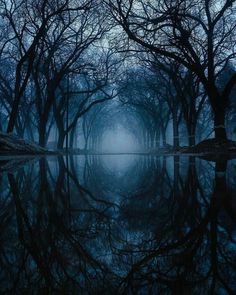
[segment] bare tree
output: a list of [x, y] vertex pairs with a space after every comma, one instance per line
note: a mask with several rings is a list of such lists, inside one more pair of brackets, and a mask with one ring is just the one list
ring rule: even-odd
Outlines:
[[5, 49], [7, 45], [9, 49], [7, 56], [12, 59], [12, 60], [15, 65], [14, 84], [13, 93], [13, 98], [7, 130], [8, 132], [12, 132], [15, 126], [20, 102], [32, 73], [35, 59], [37, 56], [38, 49], [40, 44], [45, 37], [48, 31], [53, 27], [54, 23], [57, 19], [65, 18], [73, 12], [78, 12], [83, 13], [90, 9], [91, 1], [81, 1], [57, 0], [53, 2], [48, 0], [26, 1], [18, 1], [14, 0], [10, 2], [9, 1], [1, 0], [0, 5], [1, 17], [3, 18], [4, 24], [8, 27], [9, 39], [2, 45]]
[[185, 67], [196, 75], [204, 87], [208, 97], [214, 116], [214, 125], [215, 135], [217, 139], [226, 139], [225, 118], [226, 109], [228, 104], [231, 91], [236, 82], [236, 73], [232, 74], [225, 85], [224, 89], [220, 90], [216, 81], [218, 76], [225, 68], [229, 62], [235, 58], [236, 25], [235, 18], [235, 0], [215, 1], [196, 0], [192, 1], [185, 0], [173, 1], [168, 0], [142, 1], [129, 0], [125, 1], [121, 0], [111, 1], [104, 0], [109, 8], [112, 15], [119, 25], [123, 28], [130, 40], [140, 45], [148, 50], [168, 59], [172, 59]]

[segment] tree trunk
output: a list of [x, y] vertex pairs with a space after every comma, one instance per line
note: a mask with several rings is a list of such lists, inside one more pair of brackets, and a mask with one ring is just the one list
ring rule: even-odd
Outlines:
[[188, 125], [187, 123], [188, 137], [189, 146], [194, 146], [196, 143], [196, 135], [195, 137], [196, 129], [196, 124], [193, 124], [189, 123]]
[[15, 98], [13, 102], [12, 110], [11, 111], [9, 120], [7, 129], [7, 133], [9, 133], [13, 132], [15, 126], [18, 113], [18, 109], [20, 100], [20, 97], [19, 96]]
[[152, 147], [152, 140], [151, 131], [149, 131], [148, 134], [148, 149], [150, 150]]
[[66, 136], [66, 132], [62, 131], [64, 130], [59, 130], [59, 135], [57, 144], [57, 148], [59, 149], [63, 149], [65, 137]]
[[155, 131], [152, 130], [150, 133], [150, 148], [153, 150], [155, 147]]
[[76, 128], [75, 126], [71, 131], [70, 134], [70, 141], [69, 145], [70, 149], [73, 149], [74, 147], [74, 141]]
[[142, 134], [142, 146], [143, 150], [146, 150], [146, 132], [144, 128], [143, 127]]
[[46, 122], [44, 118], [42, 118], [40, 119], [39, 128], [39, 145], [43, 147], [47, 146], [46, 145]]
[[214, 108], [214, 122], [215, 138], [219, 140], [227, 140], [227, 137], [225, 125], [225, 108], [221, 107], [222, 108], [216, 107], [218, 108]]
[[84, 150], [87, 150], [88, 149], [89, 137], [85, 136], [87, 137], [84, 137], [85, 144], [84, 145]]
[[35, 141], [34, 137], [34, 133], [32, 127], [31, 123], [30, 125], [29, 123], [27, 127], [28, 132], [27, 132], [30, 139], [30, 140], [34, 142]]
[[161, 129], [162, 139], [162, 143], [163, 147], [165, 147], [167, 143], [166, 142], [166, 128], [163, 126]]
[[179, 130], [178, 125], [177, 114], [173, 114], [173, 142], [174, 148], [180, 147], [179, 146]]

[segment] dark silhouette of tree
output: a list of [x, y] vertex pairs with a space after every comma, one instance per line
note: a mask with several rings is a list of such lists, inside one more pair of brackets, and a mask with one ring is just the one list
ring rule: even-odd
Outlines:
[[223, 90], [218, 87], [217, 82], [217, 77], [225, 68], [229, 62], [235, 58], [234, 44], [235, 40], [235, 0], [229, 0], [216, 2], [196, 0], [197, 1], [155, 1], [151, 2], [127, 0], [128, 1], [118, 0], [116, 1], [105, 1], [113, 17], [126, 33], [129, 39], [147, 50], [167, 59], [171, 59], [180, 64], [195, 74], [204, 87], [214, 115], [214, 125], [215, 135], [217, 139], [226, 139], [225, 120], [225, 114], [229, 101], [229, 97], [236, 80], [236, 76], [235, 72], [230, 76]]

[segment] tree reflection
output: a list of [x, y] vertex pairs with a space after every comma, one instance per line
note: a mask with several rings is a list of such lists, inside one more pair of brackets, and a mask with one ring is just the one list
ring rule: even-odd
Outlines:
[[179, 158], [137, 157], [121, 176], [116, 177], [115, 172], [104, 166], [101, 156], [91, 156], [85, 159], [73, 156], [67, 158], [43, 159], [23, 167], [15, 172], [1, 175], [2, 194], [0, 200], [0, 240], [0, 268], [1, 292], [5, 294], [17, 294], [37, 292], [45, 294], [112, 294], [198, 294], [235, 294], [236, 288], [235, 206], [234, 191], [228, 188], [228, 176], [231, 172], [226, 159], [217, 160], [216, 163], [200, 160], [193, 157]]

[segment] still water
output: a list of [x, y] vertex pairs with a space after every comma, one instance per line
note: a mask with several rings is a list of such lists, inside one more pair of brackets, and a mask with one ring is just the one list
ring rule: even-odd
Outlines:
[[10, 164], [5, 160], [0, 162], [0, 258], [0, 294], [167, 294], [187, 295], [196, 294], [236, 294], [236, 161], [220, 159], [216, 162], [190, 157], [155, 157], [132, 155], [107, 155], [105, 156], [75, 156], [32, 159], [23, 165]]

